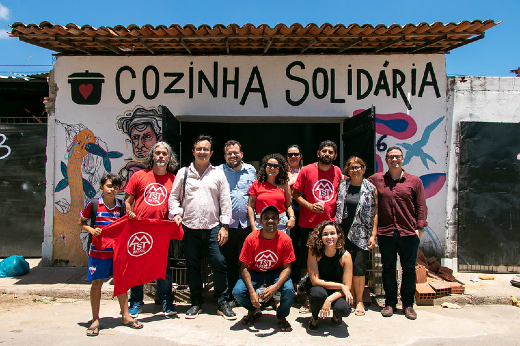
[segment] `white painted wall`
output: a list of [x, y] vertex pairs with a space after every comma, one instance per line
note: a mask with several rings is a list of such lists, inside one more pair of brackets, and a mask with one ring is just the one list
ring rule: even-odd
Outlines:
[[[411, 156], [403, 168], [416, 176], [436, 176], [437, 188], [427, 201], [429, 228], [422, 240], [422, 246], [442, 255], [445, 247], [446, 191], [444, 181], [447, 171], [448, 141], [445, 59], [443, 55], [400, 55], [324, 56], [273, 56], [147, 57], [76, 57], [58, 56], [55, 64], [53, 80], [57, 87], [53, 139], [49, 141], [48, 156], [48, 169], [53, 170], [54, 180], [47, 180], [55, 186], [48, 190], [46, 211], [54, 210], [55, 206], [60, 205], [53, 217], [46, 215], [45, 240], [42, 257], [47, 260], [63, 259], [62, 264], [81, 265], [86, 260], [79, 252], [76, 230], [72, 227], [57, 233], [56, 220], [68, 213], [67, 203], [71, 204], [71, 193], [69, 185], [57, 193], [56, 188], [64, 178], [62, 171], [62, 163], [68, 167], [75, 152], [75, 135], [86, 128], [96, 137], [96, 143], [106, 151], [121, 152], [123, 157], [110, 159], [112, 172], [118, 172], [129, 161], [135, 160], [128, 136], [116, 128], [117, 119], [138, 107], [153, 108], [164, 105], [182, 121], [212, 120], [229, 122], [262, 121], [338, 122], [338, 128], [343, 119], [374, 105], [379, 119], [383, 119], [388, 127], [378, 125], [377, 141], [386, 134], [382, 142], [388, 146], [405, 143], [405, 155]], [[71, 97], [70, 75], [87, 71], [103, 74], [103, 80], [100, 102], [88, 105], [75, 103]], [[81, 175], [97, 188], [97, 180], [104, 171], [103, 161], [99, 156], [89, 155], [83, 150], [81, 157]], [[204, 83], [199, 93], [198, 71], [202, 71], [213, 86], [214, 68], [216, 63], [218, 92], [213, 96]], [[228, 97], [223, 96], [224, 67], [229, 71], [228, 79], [233, 79], [238, 68], [238, 98], [233, 98], [233, 86], [227, 86]], [[367, 88], [367, 74], [373, 82], [372, 90], [364, 99], [357, 96], [357, 71], [361, 77], [360, 89], [362, 94]], [[309, 96], [297, 106], [294, 101], [299, 100], [305, 92], [304, 80], [309, 83]], [[404, 125], [408, 120], [408, 130], [401, 132], [387, 130], [397, 124]], [[87, 95], [91, 91], [84, 82], [82, 96]], [[377, 151], [379, 162], [384, 162], [384, 151]], [[313, 92], [313, 73], [317, 76], [315, 86], [317, 97]], [[169, 86], [181, 73], [183, 77], [175, 85]], [[247, 96], [247, 83], [252, 80], [251, 89]], [[349, 94], [349, 70], [352, 90]], [[136, 97], [128, 101], [133, 90]], [[168, 93], [173, 89], [184, 92]], [[190, 84], [190, 73], [194, 82]], [[407, 107], [405, 98], [411, 106]]]
[[[516, 123], [520, 122], [520, 78], [514, 77], [448, 77], [448, 106], [449, 123], [447, 135], [449, 146], [446, 213], [447, 217], [446, 248], [446, 257], [457, 260], [457, 216], [459, 157], [459, 124], [463, 121]], [[454, 263], [454, 268], [458, 267]]]

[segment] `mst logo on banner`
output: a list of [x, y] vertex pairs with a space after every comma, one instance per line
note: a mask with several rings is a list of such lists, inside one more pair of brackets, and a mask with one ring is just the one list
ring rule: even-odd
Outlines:
[[147, 204], [151, 206], [158, 206], [164, 203], [167, 197], [167, 188], [162, 185], [158, 183], [150, 183], [146, 188], [144, 194], [144, 199]]
[[152, 249], [153, 243], [153, 238], [148, 233], [144, 232], [137, 232], [130, 237], [128, 241], [127, 252], [132, 256], [136, 257], [141, 256], [147, 253]]
[[266, 250], [259, 253], [255, 258], [255, 263], [258, 268], [262, 271], [267, 271], [274, 267], [278, 261], [278, 257], [277, 256], [274, 252], [270, 250]]

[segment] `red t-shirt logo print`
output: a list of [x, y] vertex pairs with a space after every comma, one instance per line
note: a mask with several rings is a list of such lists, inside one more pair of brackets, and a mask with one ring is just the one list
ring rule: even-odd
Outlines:
[[329, 181], [325, 179], [322, 179], [317, 181], [313, 188], [313, 193], [316, 200], [326, 202], [330, 200], [331, 200], [334, 195], [334, 188], [333, 184]]
[[153, 245], [153, 239], [148, 233], [144, 232], [137, 232], [130, 237], [128, 241], [128, 253], [132, 256], [136, 257], [141, 256], [145, 254], [150, 251]]
[[156, 183], [150, 183], [146, 188], [144, 194], [144, 199], [147, 204], [152, 206], [156, 206], [160, 205], [164, 203], [167, 197], [167, 190], [163, 185]]
[[255, 258], [255, 263], [258, 268], [262, 271], [267, 271], [275, 266], [278, 261], [278, 257], [277, 256], [274, 252], [270, 250], [259, 252]]

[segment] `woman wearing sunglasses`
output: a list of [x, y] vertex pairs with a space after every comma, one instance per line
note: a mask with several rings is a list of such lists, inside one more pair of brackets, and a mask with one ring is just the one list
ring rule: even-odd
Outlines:
[[248, 214], [249, 219], [253, 232], [262, 227], [256, 217], [260, 215], [264, 207], [271, 205], [277, 206], [280, 216], [280, 220], [278, 228], [288, 234], [290, 229], [294, 227], [295, 223], [295, 218], [292, 206], [292, 200], [291, 193], [288, 182], [288, 173], [289, 167], [287, 162], [281, 154], [276, 153], [268, 155], [263, 158], [257, 174], [257, 179], [251, 186], [249, 191]]
[[339, 184], [336, 215], [335, 223], [340, 224], [345, 233], [345, 249], [351, 254], [353, 265], [353, 277], [352, 292], [356, 306], [355, 315], [360, 316], [365, 315], [365, 309], [362, 298], [365, 282], [365, 278], [369, 254], [369, 249], [373, 248], [375, 244], [377, 232], [377, 190], [368, 180], [363, 177], [366, 170], [366, 166], [363, 160], [358, 157], [352, 156], [348, 160], [343, 171], [348, 177]]

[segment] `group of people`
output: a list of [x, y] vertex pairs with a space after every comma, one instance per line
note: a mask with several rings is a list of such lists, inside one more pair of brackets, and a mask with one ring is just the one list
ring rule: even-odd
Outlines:
[[[209, 162], [214, 150], [211, 136], [200, 135], [193, 142], [193, 162], [173, 174], [179, 164], [171, 147], [166, 142], [158, 142], [149, 152], [144, 163], [146, 168], [133, 174], [125, 188], [125, 209], [129, 218], [170, 219], [184, 229], [183, 242], [191, 304], [185, 315], [187, 319], [196, 318], [203, 310], [203, 285], [201, 275], [201, 264], [205, 254], [213, 272], [214, 295], [218, 303], [218, 314], [229, 320], [237, 319], [232, 307], [238, 304], [249, 311], [240, 322], [248, 326], [262, 316], [261, 307], [271, 306], [275, 309], [280, 331], [291, 331], [291, 326], [287, 318], [297, 291], [307, 295], [307, 301], [299, 311], [312, 313], [307, 329], [311, 332], [319, 331], [319, 318], [330, 317], [332, 326], [342, 326], [342, 317], [348, 317], [352, 310], [358, 316], [364, 315], [363, 294], [369, 251], [378, 241], [383, 268], [383, 284], [386, 302], [381, 314], [389, 318], [396, 310], [397, 299], [396, 262], [399, 254], [403, 271], [401, 298], [406, 318], [415, 319], [417, 315], [413, 308], [415, 288], [415, 258], [423, 229], [426, 225], [426, 205], [422, 180], [402, 170], [403, 154], [399, 147], [389, 147], [386, 156], [388, 171], [365, 178], [366, 165], [360, 157], [349, 157], [343, 172], [333, 163], [337, 156], [337, 145], [331, 141], [322, 141], [317, 152], [318, 162], [303, 166], [301, 149], [296, 145], [289, 146], [285, 157], [279, 153], [264, 156], [257, 173], [253, 166], [244, 162], [241, 144], [233, 139], [224, 144], [225, 164], [215, 167]], [[87, 224], [91, 207], [87, 205], [81, 215], [82, 228], [94, 236], [102, 236], [102, 227], [121, 215], [122, 211], [115, 197], [121, 184], [115, 175], [101, 181], [102, 196], [98, 200], [98, 209], [95, 226]], [[98, 252], [91, 244], [89, 262], [89, 278], [92, 282], [91, 296], [93, 319], [86, 335], [99, 334], [99, 296], [103, 279], [109, 277], [111, 265], [110, 248]], [[135, 319], [143, 308], [143, 287], [132, 287], [128, 308], [126, 294], [118, 298], [121, 305], [123, 324], [132, 328], [142, 328], [142, 324]], [[173, 300], [171, 274], [168, 265], [165, 279], [157, 279], [157, 296], [166, 315], [177, 314]], [[112, 190], [105, 188], [108, 180]]]

